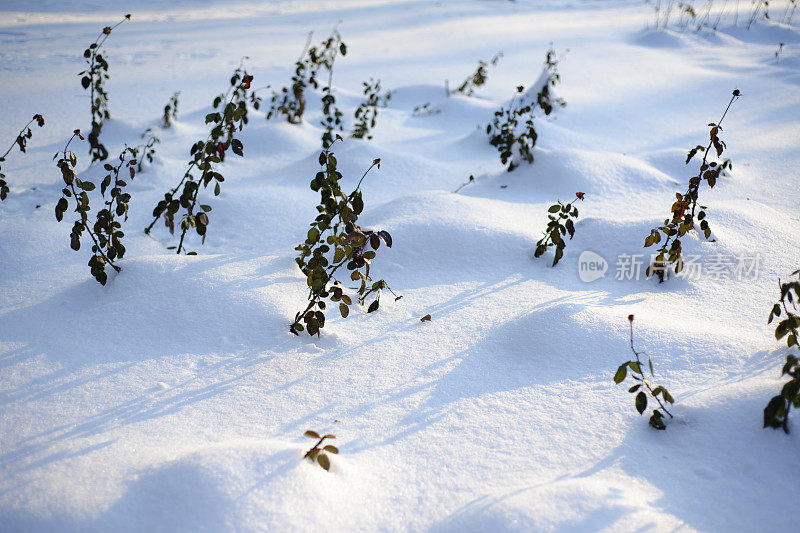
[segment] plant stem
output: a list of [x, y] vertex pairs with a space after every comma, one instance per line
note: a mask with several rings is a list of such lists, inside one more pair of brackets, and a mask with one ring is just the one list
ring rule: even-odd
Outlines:
[[[106, 255], [103, 251], [94, 233], [87, 223], [88, 217], [83, 213], [81, 213], [81, 224], [94, 243], [99, 253], [106, 263], [112, 266], [117, 272], [121, 272], [121, 268], [114, 264]], [[67, 152], [69, 146], [74, 139], [74, 138], [80, 134], [76, 131], [70, 138], [64, 148], [63, 155], [64, 160], [68, 160]], [[76, 176], [69, 185], [73, 196], [77, 203], [78, 194], [75, 185]]]
[[[91, 81], [90, 85], [91, 89], [90, 96], [91, 100], [90, 101], [92, 109], [92, 120], [94, 124], [95, 110], [94, 104], [94, 91], [95, 87], [94, 82], [94, 78], [96, 63], [96, 56], [113, 30], [124, 22], [130, 18], [126, 16], [119, 22], [110, 28], [109, 32], [102, 31], [95, 40], [93, 44], [97, 45], [92, 50], [91, 55], [90, 70], [89, 70]], [[102, 124], [102, 114], [98, 112], [99, 116], [100, 124]]]
[[[695, 186], [690, 183], [685, 196], [683, 198], [690, 197], [692, 202], [692, 221], [694, 219], [697, 203], [696, 193], [699, 188], [700, 182]], [[700, 178], [703, 172], [705, 171], [709, 152], [713, 144], [713, 140], [709, 140], [709, 142], [705, 149], [703, 159], [700, 168], [700, 173], [696, 177]], [[729, 110], [732, 104], [738, 97], [738, 95], [733, 95], [720, 119], [716, 125], [721, 129], [721, 125]], [[668, 252], [669, 243], [673, 239], [674, 235], [668, 235], [663, 245], [659, 250], [661, 252]]]
[[313, 451], [318, 448], [327, 437], [328, 436], [324, 436], [319, 439], [319, 440], [314, 446], [305, 453], [304, 458], [307, 458], [310, 454]]
[[[121, 169], [125, 162], [124, 157], [128, 150], [127, 144], [123, 151], [123, 158], [120, 162], [119, 165], [113, 168], [114, 176], [114, 182], [112, 190], [117, 187], [119, 180], [119, 173]], [[118, 200], [118, 196], [114, 196], [112, 195], [106, 203], [107, 208], [111, 214], [112, 222], [114, 217], [113, 204], [115, 200]]]
[[12, 151], [13, 147], [17, 144], [16, 142], [16, 138], [19, 138], [25, 131], [36, 119], [37, 118], [33, 118], [24, 126], [7, 151], [1, 156], [0, 155], [0, 160], [2, 160]]
[[[701, 170], [698, 177], [702, 176], [702, 172], [705, 171], [708, 155], [714, 140], [710, 140], [704, 152], [704, 156], [701, 165]], [[728, 104], [722, 116], [716, 125], [721, 131], [721, 125], [729, 110], [732, 104], [739, 96], [734, 94]], [[692, 195], [692, 220], [694, 218], [697, 202], [695, 195]], [[692, 192], [692, 187], [691, 184], [687, 193]], [[695, 189], [695, 191], [699, 188], [699, 182]]]
[[[791, 313], [788, 309], [784, 298], [783, 287], [780, 278], [778, 279], [779, 291], [781, 295], [780, 301], [785, 313], [788, 318], [794, 316], [794, 313]], [[800, 340], [800, 335], [796, 329], [792, 327], [791, 330], [797, 339]], [[796, 309], [794, 302], [792, 302], [793, 307]]]
[[[81, 224], [96, 246], [98, 252], [104, 260], [107, 263], [114, 268], [116, 272], [120, 272], [121, 268], [113, 263], [106, 255], [102, 249], [94, 233], [88, 224], [88, 217], [86, 217], [84, 213], [81, 213]], [[78, 193], [75, 187], [74, 182], [69, 185], [77, 202]]]
[[186, 224], [182, 223], [182, 232], [176, 254], [180, 254], [181, 252], [185, 236], [189, 228], [188, 217], [192, 215], [197, 199], [202, 178], [198, 183], [194, 193], [191, 205], [187, 213]]
[[[170, 198], [176, 193], [190, 175], [191, 170], [197, 165], [197, 159], [192, 159], [178, 185], [171, 189], [169, 193]], [[227, 106], [229, 102], [228, 100], [235, 86], [230, 86], [226, 92], [223, 99], [225, 105], [220, 108], [224, 110]], [[160, 219], [163, 213], [154, 218], [145, 230], [145, 233], [149, 234], [156, 222]], [[202, 150], [206, 152], [206, 146], [213, 138], [210, 132], [203, 144]], [[203, 163], [207, 166], [208, 164], [208, 160], [213, 153], [206, 153], [206, 155], [203, 159]], [[237, 70], [242, 68], [244, 59], [243, 58]], [[198, 181], [198, 189], [200, 183]], [[180, 251], [180, 246], [179, 248], [178, 254]]]
[[[353, 194], [357, 191], [358, 191], [363, 180], [367, 175], [373, 167], [375, 167], [378, 163], [373, 162], [373, 163], [366, 171], [362, 177], [359, 181], [355, 190]], [[352, 193], [351, 196], [352, 198]]]
[[[633, 323], [631, 319], [630, 324], [630, 345], [631, 349], [635, 356], [640, 372], [641, 376], [641, 381], [649, 391], [651, 397], [653, 397], [658, 403], [661, 409], [673, 419], [673, 416], [666, 408], [659, 398], [653, 394], [653, 390], [648, 381], [644, 377], [644, 372], [642, 364], [640, 358], [640, 354], [635, 349], [633, 343]], [[651, 372], [652, 375], [652, 369]]]
[[304, 59], [309, 48], [312, 40], [313, 34], [313, 30], [308, 33], [307, 39], [305, 45], [301, 54], [296, 62], [297, 63], [301, 63], [303, 59]]
[[466, 182], [462, 184], [454, 191], [452, 192], [456, 193], [460, 192], [463, 188], [470, 184], [474, 183], [475, 179], [474, 180], [474, 176], [471, 175], [467, 182]]

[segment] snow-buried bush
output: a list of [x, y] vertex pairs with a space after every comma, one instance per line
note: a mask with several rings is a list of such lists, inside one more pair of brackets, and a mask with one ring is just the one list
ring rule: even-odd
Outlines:
[[[359, 284], [357, 291], [359, 303], [363, 305], [373, 293], [376, 297], [369, 305], [367, 313], [378, 310], [382, 289], [392, 290], [383, 279], [375, 281], [370, 276], [371, 263], [383, 241], [387, 247], [392, 247], [392, 238], [387, 231], [364, 230], [357, 224], [358, 218], [365, 208], [360, 186], [363, 180], [374, 167], [380, 168], [380, 159], [375, 159], [359, 181], [354, 191], [349, 194], [343, 192], [339, 182], [343, 175], [337, 170], [337, 159], [329, 148], [320, 153], [319, 162], [324, 168], [315, 175], [310, 185], [311, 189], [320, 193], [319, 214], [312, 223], [305, 242], [295, 248], [299, 253], [296, 262], [307, 279], [309, 289], [308, 304], [305, 310], [297, 313], [289, 329], [294, 335], [305, 330], [311, 335], [319, 334], [325, 323], [326, 298], [338, 306], [342, 317], [348, 317], [353, 300], [345, 292], [345, 287], [335, 274], [343, 265], [350, 273], [349, 279]], [[342, 139], [338, 135], [334, 142]]]
[[740, 90], [734, 90], [731, 99], [718, 123], [710, 123], [709, 141], [706, 147], [699, 145], [689, 151], [686, 160], [687, 165], [698, 152], [703, 152], [703, 156], [698, 174], [690, 179], [686, 194], [676, 193], [676, 200], [671, 207], [671, 218], [665, 219], [663, 225], [652, 229], [643, 246], [648, 247], [662, 242], [657, 254], [646, 271], [648, 277], [655, 275], [661, 283], [667, 279], [670, 267], [678, 274], [683, 268], [683, 262], [681, 238], [694, 228], [697, 220], [706, 239], [710, 239], [711, 231], [706, 217], [705, 206], [698, 204], [700, 185], [705, 181], [710, 189], [714, 187], [719, 177], [727, 175], [727, 171], [732, 169], [732, 163], [728, 158], [718, 162], [708, 160], [713, 146], [719, 159], [727, 145], [718, 137], [722, 129], [721, 125], [731, 106], [740, 94]]
[[158, 220], [163, 217], [164, 221], [171, 234], [175, 232], [175, 217], [182, 210], [180, 225], [181, 233], [176, 253], [186, 252], [184, 242], [189, 228], [194, 228], [204, 242], [208, 224], [210, 222], [208, 214], [212, 209], [210, 205], [198, 203], [201, 185], [206, 189], [213, 181], [214, 185], [213, 194], [219, 196], [224, 178], [218, 167], [224, 160], [228, 150], [239, 156], [243, 156], [243, 142], [236, 136], [248, 122], [248, 103], [257, 104], [258, 98], [250, 86], [253, 78], [244, 67], [242, 61], [230, 79], [230, 86], [226, 92], [216, 97], [212, 105], [215, 111], [206, 115], [205, 120], [206, 124], [213, 124], [208, 137], [193, 144], [190, 150], [191, 159], [183, 176], [177, 185], [166, 193], [153, 210], [154, 219], [145, 230], [148, 235]]
[[[800, 359], [793, 353], [789, 353], [780, 375], [787, 375], [791, 378], [783, 387], [780, 394], [772, 398], [764, 410], [764, 427], [782, 428], [788, 434], [788, 415], [792, 407], [800, 408]], [[788, 349], [797, 349], [800, 336], [800, 317], [797, 313], [796, 303], [800, 300], [800, 270], [791, 273], [798, 276], [798, 280], [785, 283], [779, 283], [780, 291], [780, 299], [773, 307], [769, 315], [768, 324], [776, 318], [783, 317], [776, 325], [775, 336], [777, 340], [786, 339]]]
[[558, 67], [559, 60], [555, 52], [551, 47], [546, 54], [545, 67], [539, 79], [523, 94], [524, 86], [516, 86], [516, 93], [507, 106], [503, 106], [495, 112], [492, 120], [485, 128], [491, 145], [497, 148], [502, 165], [508, 165], [508, 171], [512, 171], [523, 162], [533, 163], [533, 150], [538, 138], [534, 123], [535, 111], [537, 107], [546, 115], [550, 115], [555, 108], [566, 105], [565, 101], [553, 95], [552, 88], [560, 82]]

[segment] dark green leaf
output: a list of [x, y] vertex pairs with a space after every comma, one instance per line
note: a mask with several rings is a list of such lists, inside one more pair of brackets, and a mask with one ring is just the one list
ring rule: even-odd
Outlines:
[[639, 392], [636, 397], [635, 403], [637, 411], [641, 414], [646, 410], [647, 404], [647, 395], [643, 392]]

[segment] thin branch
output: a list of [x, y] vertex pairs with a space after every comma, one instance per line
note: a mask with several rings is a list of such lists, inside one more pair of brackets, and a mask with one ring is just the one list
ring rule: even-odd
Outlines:
[[[673, 419], [673, 415], [666, 408], [657, 395], [653, 394], [653, 390], [648, 381], [644, 377], [643, 367], [640, 358], [640, 353], [635, 350], [633, 342], [633, 321], [631, 318], [630, 323], [630, 347], [635, 356], [640, 372], [641, 377], [640, 381], [645, 385], [650, 394], [658, 403], [661, 409]], [[647, 355], [643, 351], [642, 355]], [[654, 375], [651, 370], [651, 375]]]

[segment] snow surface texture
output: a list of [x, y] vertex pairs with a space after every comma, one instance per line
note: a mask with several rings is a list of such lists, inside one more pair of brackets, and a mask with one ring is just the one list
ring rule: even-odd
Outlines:
[[[784, 500], [796, 493], [800, 471], [800, 436], [761, 428], [763, 406], [779, 389], [783, 354], [765, 321], [781, 278], [797, 268], [800, 146], [800, 34], [796, 28], [761, 23], [709, 33], [646, 30], [653, 8], [638, 1], [387, 1], [145, 2], [50, 0], [31, 3], [0, 1], [0, 113], [4, 143], [35, 113], [45, 114], [46, 128], [36, 129], [27, 154], [13, 153], [3, 167], [12, 189], [0, 215], [0, 531], [401, 530], [624, 530], [789, 531], [797, 528], [796, 515]], [[202, 118], [244, 54], [257, 85], [283, 85], [310, 29], [321, 40], [338, 21], [350, 53], [335, 66], [336, 94], [349, 116], [359, 101], [360, 82], [373, 76], [395, 91], [389, 109], [381, 110], [373, 142], [348, 140], [336, 150], [348, 190], [376, 156], [384, 163], [365, 180], [363, 224], [392, 232], [394, 247], [381, 250], [373, 268], [405, 297], [369, 315], [356, 310], [345, 320], [331, 316], [320, 338], [292, 337], [287, 326], [305, 301], [304, 279], [293, 262], [294, 246], [303, 240], [318, 197], [307, 185], [318, 169], [320, 107], [311, 106], [301, 127], [254, 116], [243, 134], [245, 157], [226, 159], [224, 192], [215, 200], [205, 245], [193, 236], [188, 244], [199, 256], [175, 256], [164, 247], [175, 243], [160, 225], [152, 238], [141, 233], [158, 198], [182, 173], [191, 143], [207, 134]], [[53, 220], [61, 178], [50, 158], [76, 127], [88, 129], [88, 103], [78, 83], [82, 51], [101, 28], [130, 11], [134, 17], [109, 38], [111, 114], [103, 137], [112, 154], [157, 122], [170, 95], [180, 89], [180, 116], [174, 128], [159, 132], [158, 163], [134, 179], [123, 271], [102, 288], [88, 273], [87, 252], [69, 249], [70, 223]], [[687, 237], [685, 254], [761, 254], [763, 263], [757, 279], [614, 280], [614, 259], [620, 253], [643, 253], [642, 243], [696, 168], [683, 166], [686, 151], [704, 140], [735, 87], [743, 91], [724, 124], [734, 174], [701, 194], [717, 242]], [[515, 86], [536, 81], [549, 42], [565, 55], [559, 92], [569, 106], [537, 124], [536, 162], [506, 174], [483, 131], [494, 110], [511, 98]], [[658, 378], [677, 398], [667, 431], [656, 432], [634, 410], [632, 396], [610, 379], [617, 365], [629, 358], [626, 315], [636, 313], [636, 347], [653, 355]], [[551, 203], [586, 192], [576, 233], [558, 267], [531, 257]], [[329, 473], [302, 459], [305, 429], [333, 432], [341, 452]], [[444, 79], [454, 86], [499, 49], [505, 56], [475, 97], [444, 97]], [[589, 284], [578, 280], [577, 259], [583, 249], [598, 252], [612, 263], [606, 277]], [[86, 144], [77, 147], [80, 172], [96, 179], [102, 169], [88, 167]], [[410, 110], [427, 102], [442, 112], [414, 118]], [[452, 194], [473, 173], [477, 182]]]

